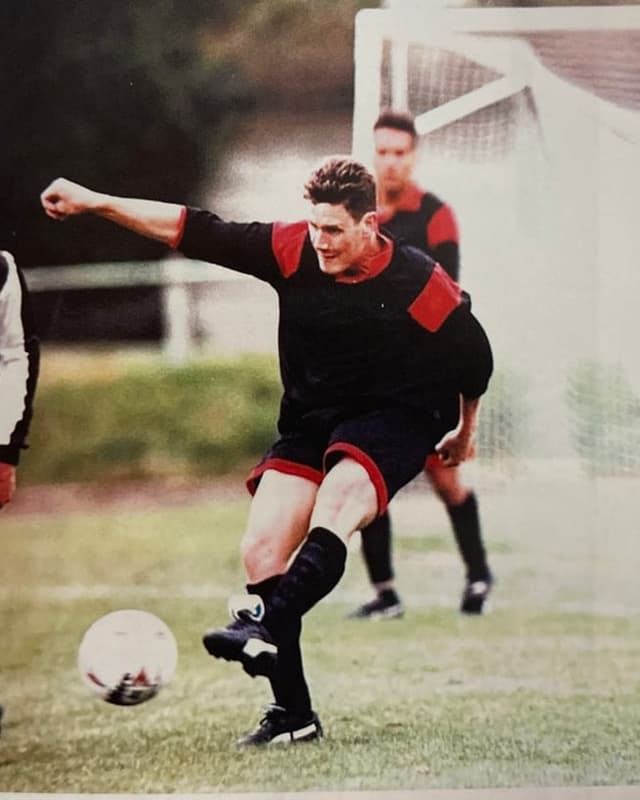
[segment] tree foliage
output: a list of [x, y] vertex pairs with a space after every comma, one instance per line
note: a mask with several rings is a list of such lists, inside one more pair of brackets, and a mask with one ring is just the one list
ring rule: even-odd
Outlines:
[[227, 24], [235, 9], [233, 2], [194, 0], [108, 0], [3, 0], [0, 10], [1, 45], [0, 88], [5, 102], [0, 176], [2, 184], [2, 245], [14, 248], [23, 266], [151, 257], [157, 253], [157, 246], [94, 220], [82, 220], [71, 242], [68, 233], [45, 219], [38, 205], [39, 192], [59, 174], [109, 192], [184, 201], [196, 201], [203, 179], [212, 177], [212, 158], [229, 125], [229, 116], [251, 101], [251, 88], [228, 60], [202, 55], [197, 36], [204, 25]]

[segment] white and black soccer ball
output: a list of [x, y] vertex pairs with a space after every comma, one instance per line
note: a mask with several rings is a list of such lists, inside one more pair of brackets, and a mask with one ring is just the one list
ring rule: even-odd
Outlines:
[[136, 705], [144, 702], [155, 696], [172, 678], [176, 670], [178, 654], [176, 640], [171, 630], [160, 618], [146, 611], [131, 609], [124, 609], [111, 612], [97, 619], [86, 631], [81, 641], [78, 652], [78, 666], [83, 682], [106, 702], [124, 706]]

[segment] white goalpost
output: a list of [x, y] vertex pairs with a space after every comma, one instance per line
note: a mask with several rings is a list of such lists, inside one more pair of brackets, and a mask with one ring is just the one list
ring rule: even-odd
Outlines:
[[427, 3], [396, 2], [386, 9], [361, 11], [356, 18], [353, 153], [369, 164], [372, 156], [372, 126], [381, 107], [392, 106], [414, 113], [419, 134], [418, 180], [451, 204], [459, 218], [461, 234], [461, 284], [471, 292], [475, 309], [491, 337], [496, 359], [496, 372], [481, 412], [480, 459], [502, 468], [544, 466], [594, 475], [640, 475], [640, 362], [636, 353], [640, 327], [634, 299], [640, 295], [640, 226], [636, 221], [640, 200], [640, 7], [442, 9]]

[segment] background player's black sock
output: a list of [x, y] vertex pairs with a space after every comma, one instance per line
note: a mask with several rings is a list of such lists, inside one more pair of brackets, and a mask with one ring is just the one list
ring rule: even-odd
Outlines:
[[[273, 694], [275, 703], [290, 712], [305, 717], [310, 717], [312, 712], [311, 698], [304, 674], [300, 644], [300, 628], [293, 630], [279, 643], [278, 652], [278, 664], [276, 674], [269, 679]], [[262, 598], [266, 606], [281, 580], [282, 575], [275, 575], [258, 583], [246, 585], [247, 593], [257, 594]]]
[[446, 507], [452, 524], [456, 541], [466, 567], [468, 581], [487, 580], [491, 577], [486, 558], [486, 553], [482, 540], [477, 500], [475, 495], [472, 491], [462, 504]]
[[373, 585], [386, 582], [392, 580], [394, 576], [392, 565], [391, 542], [391, 525], [389, 513], [385, 512], [361, 531], [361, 550], [370, 581]]
[[335, 587], [344, 573], [347, 550], [342, 540], [328, 529], [317, 527], [312, 530], [287, 571], [282, 577], [267, 606], [264, 624], [275, 637], [278, 642], [284, 641], [291, 636], [291, 632], [299, 631], [301, 617]]

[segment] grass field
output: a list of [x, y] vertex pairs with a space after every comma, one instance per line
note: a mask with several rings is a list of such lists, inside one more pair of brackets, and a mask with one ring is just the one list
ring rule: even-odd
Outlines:
[[[394, 501], [397, 574], [408, 609], [404, 619], [374, 624], [344, 620], [345, 613], [370, 595], [358, 552], [351, 553], [345, 578], [328, 599], [308, 615], [303, 639], [309, 682], [327, 734], [320, 744], [237, 753], [232, 742], [256, 723], [261, 705], [271, 699], [264, 679], [250, 680], [236, 665], [211, 661], [199, 642], [205, 627], [226, 622], [226, 597], [243, 585], [237, 546], [247, 507], [246, 498], [211, 494], [177, 505], [116, 502], [93, 509], [33, 514], [9, 508], [0, 519], [3, 553], [0, 563], [0, 699], [6, 710], [0, 745], [0, 792], [111, 793], [186, 793], [394, 790], [500, 787], [636, 786], [640, 796], [640, 751], [638, 747], [640, 635], [637, 574], [640, 561], [633, 511], [640, 486], [633, 480], [587, 482], [523, 476], [481, 486], [481, 509], [497, 582], [490, 613], [481, 618], [463, 618], [456, 611], [463, 576], [443, 509], [426, 493], [411, 491]], [[76, 649], [83, 632], [96, 617], [121, 606], [142, 608], [160, 615], [174, 630], [181, 654], [176, 679], [151, 702], [135, 708], [112, 707], [91, 696], [76, 673]]]

